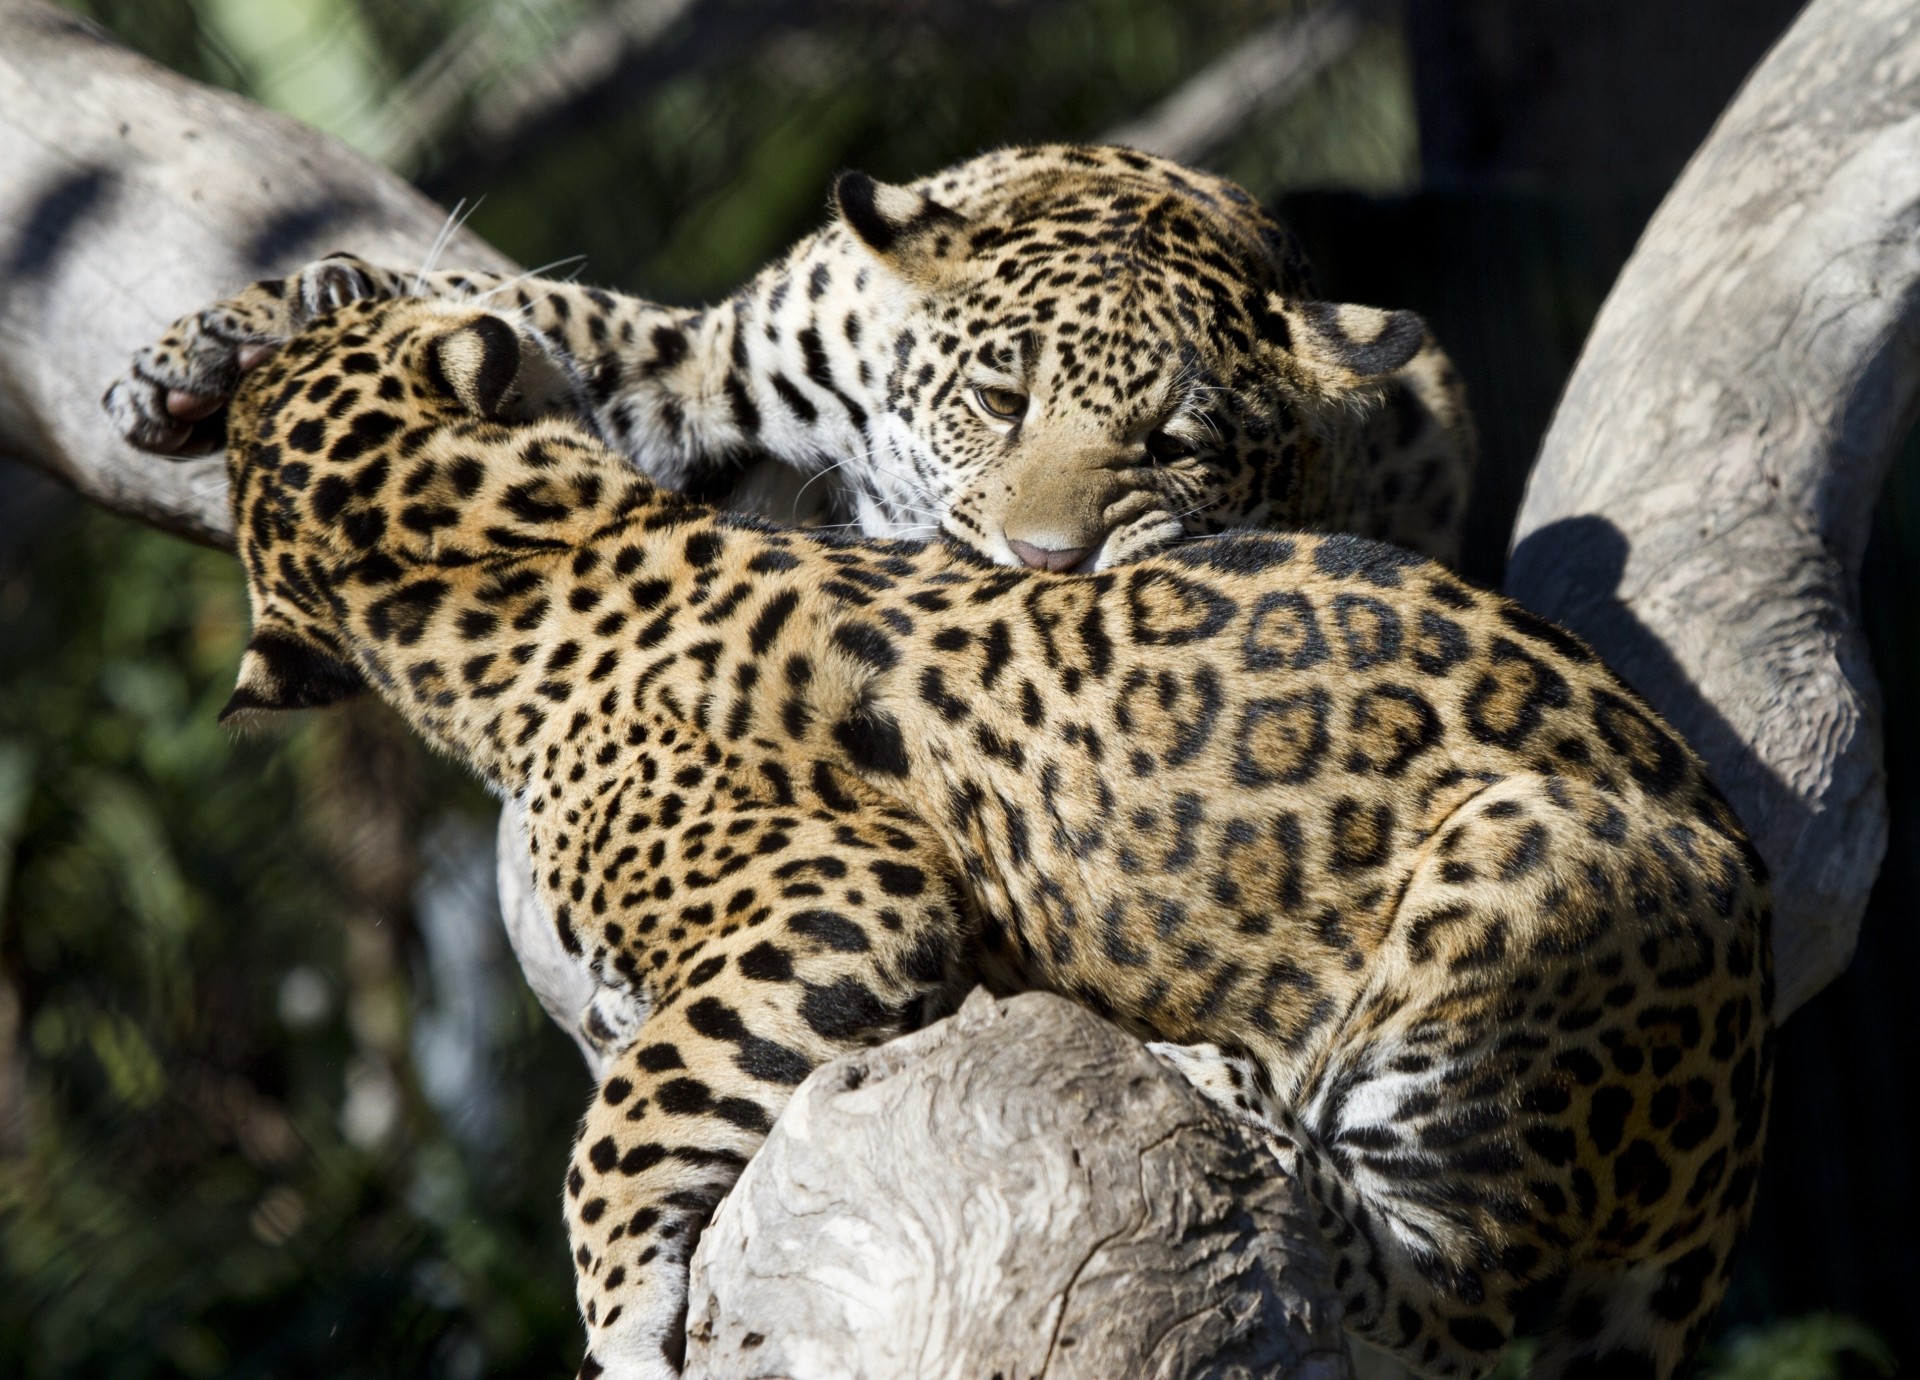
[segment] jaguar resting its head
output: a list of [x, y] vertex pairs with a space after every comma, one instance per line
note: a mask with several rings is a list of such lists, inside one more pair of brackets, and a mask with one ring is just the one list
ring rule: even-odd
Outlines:
[[1239, 526], [1316, 526], [1335, 510], [1335, 491], [1350, 480], [1358, 425], [1380, 401], [1382, 381], [1422, 349], [1426, 329], [1414, 314], [1315, 301], [1306, 290], [1304, 264], [1287, 231], [1238, 186], [1128, 149], [1014, 149], [968, 167], [991, 167], [985, 185], [883, 185], [860, 173], [843, 174], [834, 190], [839, 221], [896, 286], [886, 415], [875, 439], [902, 453], [879, 473], [918, 475], [923, 491], [886, 496], [906, 513], [938, 513], [946, 532], [990, 560], [1056, 570], [1098, 568], [1138, 557], [1181, 538]]

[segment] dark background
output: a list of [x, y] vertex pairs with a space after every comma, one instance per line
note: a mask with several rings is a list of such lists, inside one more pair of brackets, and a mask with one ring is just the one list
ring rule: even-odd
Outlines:
[[[284, 737], [236, 739], [213, 727], [244, 634], [244, 597], [231, 560], [134, 527], [0, 461], [0, 1373], [28, 1376], [552, 1376], [579, 1348], [557, 1200], [566, 1144], [587, 1087], [577, 1055], [526, 994], [500, 939], [489, 885], [491, 810], [473, 787], [420, 751], [377, 706], [318, 717]], [[167, 66], [292, 111], [384, 159], [447, 203], [480, 198], [474, 228], [526, 264], [585, 254], [584, 278], [679, 301], [720, 293], [822, 217], [828, 178], [847, 165], [903, 180], [1001, 142], [1101, 136], [1303, 4], [1221, 0], [417, 0], [73, 0]], [[1414, 0], [1382, 6], [1353, 47], [1284, 100], [1254, 109], [1204, 160], [1275, 203], [1302, 234], [1330, 296], [1420, 310], [1461, 365], [1474, 400], [1484, 451], [1465, 564], [1477, 579], [1497, 582], [1526, 469], [1594, 313], [1660, 196], [1796, 6], [1773, 0]], [[1920, 965], [1911, 919], [1920, 890], [1920, 741], [1905, 713], [1920, 678], [1920, 475], [1910, 446], [1881, 503], [1865, 565], [1863, 611], [1885, 690], [1893, 839], [1852, 968], [1785, 1027], [1762, 1206], [1724, 1317], [1715, 1374], [1783, 1377], [1876, 1331], [1905, 1353], [1906, 1312], [1920, 1292], [1913, 1189], [1916, 1021], [1900, 995]], [[649, 36], [630, 21], [663, 13], [673, 21]]]

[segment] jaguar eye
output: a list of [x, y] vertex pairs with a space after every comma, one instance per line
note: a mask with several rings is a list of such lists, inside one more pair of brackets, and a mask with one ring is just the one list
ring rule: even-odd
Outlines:
[[1193, 443], [1180, 437], [1172, 435], [1163, 430], [1155, 430], [1146, 439], [1145, 445], [1150, 457], [1157, 462], [1165, 463], [1177, 460], [1192, 454], [1196, 448]]
[[973, 397], [982, 411], [994, 419], [1005, 421], [1017, 421], [1023, 417], [1028, 407], [1028, 398], [1025, 394], [1006, 388], [980, 386], [973, 389]]

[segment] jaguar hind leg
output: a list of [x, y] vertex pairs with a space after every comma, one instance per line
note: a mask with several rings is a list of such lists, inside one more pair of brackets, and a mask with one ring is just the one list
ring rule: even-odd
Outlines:
[[[1512, 1316], [1496, 1306], [1464, 1325], [1464, 1341], [1411, 1319], [1408, 1298], [1425, 1296], [1443, 1312], [1458, 1303], [1484, 1310], [1489, 1301], [1471, 1272], [1447, 1264], [1434, 1233], [1409, 1221], [1393, 1221], [1391, 1211], [1350, 1180], [1295, 1113], [1278, 1102], [1254, 1058], [1226, 1052], [1212, 1043], [1185, 1045], [1150, 1042], [1148, 1049], [1178, 1072], [1205, 1097], [1261, 1137], [1285, 1173], [1299, 1182], [1318, 1211], [1317, 1223], [1334, 1262], [1334, 1284], [1345, 1305], [1348, 1330], [1389, 1350], [1398, 1360], [1418, 1361], [1423, 1374], [1474, 1380], [1493, 1368], [1507, 1344]], [[1399, 1312], [1400, 1337], [1381, 1336], [1379, 1323], [1391, 1311]], [[1409, 1250], [1406, 1241], [1416, 1233], [1426, 1239], [1428, 1250]], [[1407, 1343], [1424, 1338], [1417, 1355], [1407, 1355]], [[1397, 1310], [1387, 1306], [1399, 1294]]]
[[1146, 1043], [1146, 1049], [1167, 1064], [1199, 1092], [1234, 1118], [1267, 1135], [1278, 1134], [1278, 1128], [1268, 1119], [1264, 1110], [1265, 1100], [1256, 1092], [1257, 1068], [1255, 1061], [1247, 1056], [1231, 1055], [1212, 1043], [1182, 1044], [1155, 1041]]
[[1340, 1019], [1338, 1033], [1279, 1097], [1253, 1061], [1203, 1046], [1160, 1052], [1231, 1113], [1255, 1126], [1315, 1205], [1345, 1307], [1346, 1328], [1428, 1376], [1477, 1377], [1494, 1367], [1518, 1330], [1542, 1336], [1536, 1376], [1668, 1380], [1693, 1352], [1725, 1288], [1727, 1267], [1749, 1212], [1764, 1121], [1771, 1036], [1763, 1015], [1737, 995], [1720, 1001], [1712, 1030], [1685, 1001], [1717, 968], [1758, 961], [1734, 950], [1741, 934], [1764, 933], [1764, 916], [1740, 926], [1710, 905], [1656, 929], [1634, 922], [1634, 906], [1661, 879], [1662, 849], [1721, 850], [1724, 876], [1737, 866], [1730, 843], [1704, 831], [1646, 839], [1608, 791], [1575, 779], [1515, 775], [1481, 787], [1440, 821], [1405, 882], [1366, 987]]

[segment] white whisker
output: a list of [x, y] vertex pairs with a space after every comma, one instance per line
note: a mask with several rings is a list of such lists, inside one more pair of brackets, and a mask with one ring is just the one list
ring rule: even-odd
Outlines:
[[584, 266], [585, 256], [577, 254], [564, 257], [536, 267], [504, 280], [492, 288], [469, 299], [476, 303], [483, 303], [495, 295], [526, 282], [562, 265], [573, 264], [582, 266], [574, 270], [577, 274]]
[[469, 207], [465, 198], [457, 202], [445, 220], [412, 278], [408, 296], [424, 296], [426, 275], [434, 270], [451, 239], [478, 208], [485, 197], [479, 197]]
[[[793, 511], [798, 512], [800, 501], [814, 482], [831, 474], [852, 462], [853, 457], [849, 456], [821, 470], [809, 477], [796, 494], [793, 501]], [[836, 526], [847, 526], [856, 524], [836, 524]]]

